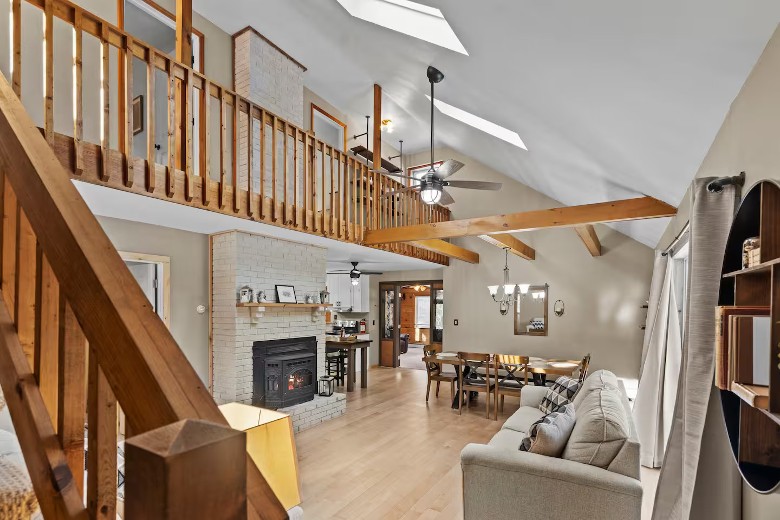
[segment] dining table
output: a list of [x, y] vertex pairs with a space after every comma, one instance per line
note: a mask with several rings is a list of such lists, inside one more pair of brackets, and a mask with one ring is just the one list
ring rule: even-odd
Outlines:
[[[528, 371], [534, 375], [534, 384], [538, 386], [543, 386], [547, 375], [563, 375], [571, 377], [579, 369], [580, 361], [564, 359], [549, 359], [537, 357], [529, 357]], [[456, 375], [460, 375], [461, 367], [465, 365], [464, 361], [458, 358], [456, 352], [440, 352], [432, 356], [422, 358], [424, 363], [431, 362], [443, 365], [451, 365], [455, 368]], [[453, 400], [452, 408], [458, 408], [458, 398], [460, 394], [459, 382], [458, 384], [458, 394]], [[464, 378], [470, 367], [466, 366], [464, 370]]]
[[341, 341], [343, 340], [326, 340], [326, 352], [335, 352], [344, 350], [347, 351], [347, 392], [353, 392], [355, 388], [356, 373], [355, 354], [359, 348], [361, 351], [361, 388], [367, 388], [368, 366], [368, 349], [372, 343], [371, 340]]

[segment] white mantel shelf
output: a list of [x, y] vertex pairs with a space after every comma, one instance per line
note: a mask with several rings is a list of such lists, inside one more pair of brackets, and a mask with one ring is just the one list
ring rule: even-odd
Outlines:
[[[332, 307], [332, 304], [315, 303], [311, 304], [305, 303], [298, 303], [258, 302], [250, 303], [237, 303], [237, 308], [245, 308], [250, 309], [250, 318], [262, 318], [267, 309], [281, 309], [290, 310], [294, 309], [301, 310], [309, 310], [312, 314], [312, 321], [317, 321], [321, 313]], [[254, 314], [251, 309], [255, 310]]]

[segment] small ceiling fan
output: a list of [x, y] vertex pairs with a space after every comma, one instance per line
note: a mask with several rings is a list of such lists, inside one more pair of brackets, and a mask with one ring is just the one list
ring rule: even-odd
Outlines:
[[370, 271], [361, 271], [358, 267], [358, 262], [354, 261], [349, 263], [351, 263], [353, 267], [351, 270], [347, 271], [345, 270], [328, 272], [327, 274], [349, 274], [352, 285], [358, 285], [360, 278], [362, 274], [369, 275], [379, 275], [383, 274], [382, 272]]
[[414, 185], [387, 194], [386, 196], [402, 193], [419, 191], [423, 202], [430, 205], [436, 204], [447, 205], [456, 202], [449, 193], [443, 189], [446, 187], [495, 191], [501, 189], [503, 184], [499, 183], [482, 181], [456, 180], [451, 181], [446, 179], [464, 167], [464, 163], [451, 159], [446, 161], [436, 169], [434, 165], [434, 84], [439, 83], [444, 79], [443, 73], [430, 65], [427, 70], [427, 76], [431, 86], [431, 159], [430, 168], [421, 178], [384, 172], [383, 174], [414, 181]]

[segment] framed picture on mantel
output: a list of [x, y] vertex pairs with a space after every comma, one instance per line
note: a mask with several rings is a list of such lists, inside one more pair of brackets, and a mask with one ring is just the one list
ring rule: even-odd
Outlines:
[[276, 288], [277, 302], [280, 303], [296, 303], [295, 289], [294, 286], [282, 285], [276, 285], [275, 288]]

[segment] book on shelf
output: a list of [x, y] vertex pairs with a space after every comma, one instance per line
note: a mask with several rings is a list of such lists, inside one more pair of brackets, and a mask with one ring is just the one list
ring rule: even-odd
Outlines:
[[731, 356], [733, 331], [730, 328], [731, 323], [730, 318], [736, 316], [751, 316], [756, 317], [769, 316], [769, 306], [718, 306], [716, 310], [715, 377], [715, 383], [718, 388], [725, 390], [730, 390], [734, 366], [734, 358]]
[[770, 317], [766, 316], [731, 316], [729, 320], [731, 333], [729, 353], [730, 361], [730, 375], [731, 381], [749, 385], [768, 386], [769, 380]]

